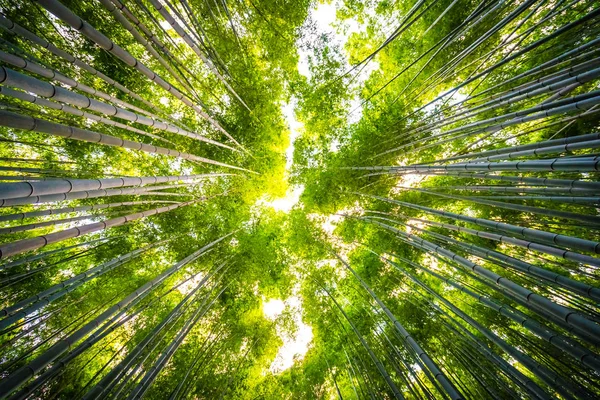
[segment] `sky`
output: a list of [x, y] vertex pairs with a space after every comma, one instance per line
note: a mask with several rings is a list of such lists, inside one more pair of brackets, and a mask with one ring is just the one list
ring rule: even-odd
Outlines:
[[[363, 31], [366, 27], [353, 20], [345, 21], [343, 29], [337, 29], [333, 26], [336, 22], [336, 5], [334, 1], [330, 4], [318, 4], [316, 8], [311, 10], [311, 18], [316, 23], [319, 35], [325, 33], [333, 37], [333, 42], [338, 44], [343, 49], [352, 33]], [[296, 119], [294, 108], [298, 101], [293, 98], [287, 103], [283, 104], [281, 108], [290, 132], [290, 141], [286, 153], [286, 175], [290, 172], [293, 162], [294, 142], [301, 134], [304, 125]], [[284, 197], [275, 199], [261, 199], [260, 203], [276, 210], [288, 213], [298, 202], [305, 187], [290, 185]], [[299, 53], [298, 72], [310, 79], [309, 57], [311, 53], [307, 50], [302, 50], [302, 46], [297, 46]], [[349, 110], [356, 110], [348, 116], [348, 123], [358, 122], [362, 114], [361, 102], [360, 98], [355, 98], [350, 102]], [[373, 71], [379, 68], [379, 63], [372, 61], [364, 70], [356, 81], [357, 86], [361, 84], [369, 75]], [[335, 146], [331, 151], [336, 151]]]
[[291, 335], [278, 324], [276, 327], [277, 332], [283, 342], [282, 346], [278, 350], [278, 352], [269, 369], [272, 373], [277, 374], [282, 372], [289, 368], [294, 364], [295, 360], [301, 360], [309, 349], [313, 336], [311, 327], [303, 322], [302, 317], [302, 300], [297, 296], [292, 296], [284, 301], [277, 299], [272, 299], [263, 302], [263, 313], [268, 319], [275, 320], [286, 310], [291, 314], [296, 328], [295, 334]]
[[[297, 329], [295, 335], [291, 336], [278, 326], [277, 331], [283, 343], [269, 369], [271, 373], [278, 374], [291, 367], [296, 360], [301, 360], [309, 349], [313, 336], [311, 327], [302, 321], [302, 302], [300, 296], [293, 296], [285, 300], [277, 299], [263, 300], [263, 313], [268, 319], [275, 320], [286, 310], [291, 313]], [[362, 27], [355, 21], [349, 21], [341, 33], [332, 26], [336, 20], [336, 5], [332, 4], [318, 4], [316, 8], [311, 11], [311, 16], [318, 28], [318, 34], [327, 33], [333, 36], [333, 40], [343, 48], [352, 33], [361, 31]], [[286, 152], [286, 174], [288, 177], [293, 163], [294, 141], [302, 134], [303, 124], [297, 120], [294, 109], [297, 103], [296, 99], [292, 98], [290, 102], [282, 105], [281, 109], [284, 116], [290, 132], [290, 142]], [[304, 189], [303, 186], [290, 185], [285, 197], [270, 200], [264, 199], [259, 200], [260, 204], [287, 213], [297, 204]], [[304, 51], [298, 45], [299, 53], [298, 71], [310, 79], [309, 58], [310, 52]], [[350, 123], [358, 121], [362, 113], [360, 106], [360, 101], [357, 97], [350, 103], [350, 110], [358, 109], [347, 119]], [[375, 70], [380, 66], [372, 61], [357, 80], [357, 84], [361, 84], [369, 75], [371, 71]]]

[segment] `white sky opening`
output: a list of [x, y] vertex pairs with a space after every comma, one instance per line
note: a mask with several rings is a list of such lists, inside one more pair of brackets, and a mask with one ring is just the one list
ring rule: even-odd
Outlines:
[[265, 202], [264, 205], [272, 208], [277, 211], [281, 211], [287, 213], [289, 213], [293, 207], [297, 204], [304, 189], [304, 185], [294, 186], [290, 186], [286, 192], [286, 197], [278, 198], [268, 202]]
[[263, 312], [266, 317], [271, 320], [275, 320], [283, 312], [285, 308], [285, 304], [282, 300], [278, 299], [272, 299], [263, 303]]
[[293, 295], [284, 301], [277, 299], [263, 300], [263, 312], [266, 318], [274, 321], [284, 313], [287, 309], [293, 319], [296, 328], [293, 334], [285, 330], [278, 323], [276, 329], [278, 336], [282, 339], [283, 343], [279, 349], [275, 358], [269, 367], [269, 371], [274, 374], [279, 374], [293, 366], [296, 361], [302, 360], [309, 349], [313, 337], [312, 328], [302, 320], [303, 307], [300, 297]]

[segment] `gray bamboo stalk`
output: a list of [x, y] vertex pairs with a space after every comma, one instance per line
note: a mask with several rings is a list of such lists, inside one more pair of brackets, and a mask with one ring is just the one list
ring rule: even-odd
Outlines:
[[390, 388], [391, 388], [395, 398], [398, 399], [404, 399], [404, 397], [401, 393], [385, 368], [379, 359], [365, 340], [349, 317], [343, 309], [328, 290], [322, 285], [322, 288], [340, 311], [365, 349], [376, 366], [378, 370]]
[[461, 88], [478, 79], [488, 74], [498, 68], [518, 58], [532, 50], [565, 33], [597, 17], [600, 13], [600, 8], [596, 8], [577, 20], [566, 24], [553, 31], [552, 33], [544, 36], [532, 43], [522, 48], [522, 49], [510, 56], [505, 58], [472, 77], [463, 81], [453, 88], [446, 91], [420, 108], [419, 111], [430, 105], [445, 97], [449, 94], [454, 93]]
[[[497, 120], [489, 119], [483, 121], [490, 122], [497, 122], [501, 120], [512, 118], [519, 116], [533, 113], [538, 111], [547, 110], [561, 106], [563, 106], [571, 102], [583, 100], [589, 98], [590, 94], [584, 93], [568, 99], [558, 100], [545, 104], [541, 104], [516, 112], [519, 114], [511, 113], [504, 115], [499, 115]], [[457, 116], [470, 112], [472, 110], [468, 109], [467, 110], [446, 118], [441, 118], [439, 121], [423, 125], [421, 125], [404, 132], [403, 138], [419, 143], [430, 138], [414, 140], [417, 134], [424, 133], [436, 127], [441, 127], [458, 122], [451, 119]], [[435, 137], [440, 137], [455, 133], [460, 132], [462, 127], [460, 127], [435, 135]], [[403, 148], [401, 145], [400, 147], [384, 152], [374, 156], [372, 158]], [[472, 124], [467, 124], [466, 127], [472, 127]]]
[[[451, 67], [447, 63], [444, 68], [440, 68], [432, 76], [438, 75], [435, 79], [431, 79], [431, 82], [414, 97], [415, 98], [433, 88], [437, 85], [467, 69], [477, 62], [484, 60], [466, 77], [468, 79], [474, 76], [482, 67], [487, 66], [488, 62], [495, 53], [504, 48], [507, 50], [502, 56], [499, 61], [503, 61], [515, 51], [520, 49], [522, 43], [537, 29], [543, 27], [543, 24], [549, 21], [556, 16], [574, 6], [579, 0], [572, 0], [567, 4], [561, 7], [563, 0], [552, 6], [552, 9], [527, 29], [518, 35], [514, 35], [521, 25], [545, 3], [545, 0], [539, 3], [513, 30], [513, 31], [504, 35], [506, 38], [497, 46], [486, 54], [478, 58], [474, 61], [460, 68], [457, 68], [461, 60], [456, 61]], [[482, 83], [492, 74], [488, 74], [481, 79], [473, 89], [469, 95], [476, 91]], [[555, 47], [562, 48], [567, 47], [567, 44], [561, 44]], [[569, 45], [575, 40], [571, 39], [566, 41]], [[449, 100], [447, 99], [443, 105], [447, 104]], [[510, 44], [512, 48], [507, 48]]]
[[[213, 326], [204, 340], [197, 350], [193, 357], [193, 361], [187, 369], [185, 374], [171, 394], [168, 400], [176, 400], [179, 396], [179, 394], [186, 383], [191, 373], [195, 368], [199, 361], [201, 361], [201, 354], [206, 352], [210, 347], [213, 344], [219, 339], [223, 332], [222, 328], [216, 335], [213, 331], [215, 327]], [[210, 344], [208, 342], [211, 337], [213, 338]]]
[[[114, 87], [122, 92], [143, 103], [148, 107], [158, 113], [161, 113], [161, 110], [148, 101], [106, 75], [98, 71], [83, 61], [69, 53], [57, 47], [1, 15], [0, 16], [0, 25], [9, 31], [32, 42], [44, 48], [56, 56], [82, 69], [99, 78], [105, 82], [110, 86]], [[139, 108], [135, 108], [139, 112], [149, 114], [148, 112]]]
[[[494, 180], [517, 183], [526, 184], [533, 186], [554, 186], [567, 188], [575, 190], [588, 190], [600, 192], [600, 182], [578, 180], [574, 179], [563, 179], [541, 178], [522, 176], [499, 175], [482, 173], [445, 172], [442, 175], [454, 176], [464, 178], [472, 178], [486, 180]], [[432, 175], [438, 175], [441, 173], [416, 172], [417, 174]]]
[[209, 59], [205, 56], [192, 39], [167, 10], [158, 0], [150, 0], [150, 2], [154, 7], [169, 24], [197, 55], [224, 85], [230, 93], [234, 95], [246, 109], [251, 110], [215, 67]]
[[566, 337], [550, 329], [524, 314], [505, 304], [494, 300], [485, 295], [480, 295], [476, 293], [452, 279], [443, 276], [420, 265], [409, 260], [394, 254], [393, 256], [417, 268], [452, 286], [476, 300], [485, 306], [496, 311], [531, 331], [534, 334], [540, 337], [577, 360], [582, 364], [595, 370], [600, 371], [600, 361], [597, 355], [586, 348]]
[[204, 286], [207, 281], [227, 264], [223, 263], [215, 269], [215, 270], [205, 275], [195, 288], [187, 294], [175, 308], [150, 332], [135, 347], [124, 359], [105, 376], [91, 389], [81, 398], [87, 400], [95, 399], [101, 396], [105, 395], [106, 391], [114, 384], [112, 383], [119, 380], [135, 360], [150, 343], [180, 312], [182, 308], [197, 291]]
[[409, 19], [413, 17], [414, 13], [424, 4], [424, 0], [418, 0], [412, 7], [402, 18], [398, 26], [390, 36], [374, 51], [358, 63], [351, 68], [351, 69], [340, 76], [337, 77], [334, 82], [340, 79], [349, 74], [360, 66], [363, 65], [357, 73], [357, 76], [375, 56], [379, 52], [402, 33], [406, 29], [413, 23], [415, 22], [417, 18], [413, 19], [413, 22], [407, 23]]
[[113, 332], [124, 323], [134, 318], [143, 311], [147, 309], [185, 283], [192, 279], [193, 275], [177, 284], [167, 291], [127, 315], [124, 315], [146, 295], [141, 296], [123, 308], [115, 315], [102, 324], [97, 330], [67, 354], [61, 358], [29, 384], [11, 397], [10, 400], [24, 400], [30, 396], [37, 388], [62, 371], [63, 368], [72, 360]]
[[[557, 10], [561, 2], [556, 5], [540, 20], [536, 22], [528, 29], [519, 35], [515, 35], [519, 29], [535, 15], [542, 6], [546, 4], [546, 0], [542, 0], [524, 17], [519, 21], [505, 38], [501, 43], [486, 54], [465, 66], [460, 69], [456, 68], [462, 59], [455, 63], [454, 68], [444, 71], [446, 76], [440, 79], [446, 79], [452, 73], [456, 75], [467, 68], [474, 63], [480, 62], [474, 70], [469, 74], [469, 78], [479, 71], [482, 67], [486, 65], [495, 54], [505, 48], [502, 58], [510, 56], [515, 50], [519, 48], [521, 44], [529, 35], [549, 18], [559, 12], [563, 11], [563, 9]], [[470, 95], [491, 75], [488, 75], [481, 79], [469, 95]], [[512, 48], [508, 48], [509, 45], [518, 39], [518, 42], [512, 45]], [[568, 6], [563, 7], [568, 9]]]
[[243, 150], [243, 147], [216, 121], [192, 102], [188, 97], [184, 95], [134, 57], [124, 49], [119, 46], [71, 11], [57, 0], [35, 0], [42, 6], [58, 18], [72, 27], [102, 48], [109, 52], [131, 67], [135, 68], [149, 79], [193, 109], [197, 114], [208, 121], [211, 125], [224, 134]]
[[[381, 333], [384, 337], [386, 343], [392, 350], [392, 354], [388, 355], [388, 359], [394, 364], [395, 370], [403, 376], [403, 380], [411, 393], [416, 398], [421, 398], [421, 396], [415, 388], [412, 382], [416, 381], [420, 389], [427, 392], [427, 391], [416, 373], [414, 368], [406, 361], [396, 345], [392, 342], [386, 333], [382, 329]], [[422, 362], [421, 363], [419, 357], [414, 360], [418, 360], [416, 364], [424, 371], [428, 370]], [[433, 384], [435, 382], [435, 378], [430, 374], [425, 373], [425, 374]], [[406, 375], [402, 373], [400, 364], [409, 372]], [[386, 344], [380, 340], [382, 347]], [[393, 355], [397, 356], [394, 359]], [[439, 389], [437, 385], [434, 386]]]
[[394, 326], [398, 331], [406, 345], [412, 349], [423, 362], [444, 389], [451, 399], [457, 400], [464, 398], [452, 383], [414, 339], [410, 334], [387, 307], [373, 291], [370, 287], [351, 266], [336, 253], [332, 252], [340, 261], [357, 279], [363, 287], [377, 303], [392, 322]]
[[582, 45], [561, 54], [548, 61], [543, 63], [524, 72], [501, 82], [476, 94], [474, 97], [480, 96], [491, 91], [528, 76], [539, 73], [544, 73], [549, 71], [562, 61], [567, 62], [578, 58], [576, 55], [590, 49], [594, 49], [587, 54], [597, 51], [596, 47], [600, 42], [600, 38], [590, 40], [590, 41]]
[[[465, 59], [478, 47], [493, 35], [507, 25], [536, 2], [535, 0], [529, 0], [531, 1], [526, 1], [518, 5], [515, 9], [510, 11], [507, 15], [494, 24], [494, 26], [489, 29], [483, 34], [456, 55], [428, 78], [431, 79], [437, 75], [443, 75], [444, 72], [452, 71], [461, 61]], [[502, 45], [508, 40], [508, 38], [503, 40], [500, 46], [496, 47], [493, 51], [497, 50]], [[513, 30], [510, 35], [515, 32]]]
[[[510, 105], [550, 92], [559, 91], [565, 87], [569, 88], [574, 84], [577, 86], [596, 79], [600, 76], [600, 68], [596, 68], [592, 70], [585, 70], [579, 74], [572, 76], [568, 74], [534, 84], [525, 89], [509, 93], [479, 105], [457, 113], [448, 118], [443, 119], [438, 123], [434, 123], [420, 128], [415, 131], [426, 132], [456, 123], [463, 120], [471, 118], [499, 107]], [[539, 105], [551, 104], [559, 98], [564, 96], [566, 93], [561, 96], [554, 98], [547, 99]], [[445, 133], [438, 136], [446, 135]]]
[[164, 196], [183, 197], [189, 196], [193, 196], [193, 194], [176, 193], [168, 192], [146, 192], [139, 195], [141, 195], [150, 196], [148, 195]]
[[53, 268], [61, 264], [67, 263], [67, 262], [91, 256], [94, 250], [104, 245], [102, 244], [74, 253], [49, 264], [44, 263], [40, 263], [36, 266], [25, 269], [25, 272], [12, 274], [0, 280], [0, 286], [4, 288], [31, 277], [36, 274]]
[[425, 137], [379, 153], [372, 158], [398, 151], [418, 144], [425, 141], [433, 140], [465, 131], [466, 133], [446, 139], [438, 140], [434, 143], [418, 146], [420, 150], [432, 147], [458, 139], [467, 137], [482, 133], [491, 132], [496, 132], [511, 126], [569, 112], [581, 110], [585, 111], [590, 109], [600, 103], [600, 91], [593, 91], [568, 98], [555, 101], [550, 103], [542, 104], [529, 108], [466, 124], [456, 128], [451, 129], [437, 135]]
[[471, 161], [477, 161], [488, 160], [484, 157], [493, 156], [504, 155], [508, 153], [517, 152], [554, 146], [563, 145], [567, 145], [581, 142], [592, 141], [600, 139], [600, 134], [595, 133], [580, 135], [558, 139], [539, 141], [538, 142], [506, 147], [473, 153], [464, 154], [457, 156], [447, 158], [439, 161], [442, 162], [453, 161], [459, 159], [474, 159]]
[[[568, 247], [600, 254], [600, 243], [594, 241], [543, 231], [495, 221], [479, 218], [470, 217], [463, 215], [439, 210], [424, 206], [378, 196], [363, 194], [355, 192], [354, 194], [374, 198], [383, 201], [408, 207], [413, 209], [417, 209], [429, 213], [456, 220], [473, 223], [477, 225], [496, 230], [512, 233], [530, 240], [539, 240], [543, 242]], [[564, 257], [566, 253], [562, 255]]]
[[[131, 188], [85, 191], [62, 194], [29, 197], [5, 200], [3, 204], [4, 207], [21, 205], [45, 203], [84, 199], [125, 195], [145, 196], [150, 194], [162, 196], [163, 195], [168, 195], [168, 193], [156, 192], [150, 192], [153, 190], [167, 189], [174, 185], [164, 185], [162, 186], [152, 186], [137, 188]], [[168, 203], [177, 204], [177, 201], [160, 201], [163, 203]]]
[[[409, 391], [415, 398], [419, 397], [414, 390], [410, 381], [406, 376], [399, 364], [398, 361], [412, 374], [412, 368], [405, 359], [405, 355], [401, 353], [398, 347], [391, 342], [383, 329], [376, 329], [374, 336], [381, 346], [384, 353], [405, 385], [408, 387]], [[415, 363], [421, 370], [434, 388], [441, 394], [446, 393], [444, 388], [438, 384], [435, 378], [421, 358], [420, 354], [416, 352], [407, 344], [398, 330], [391, 322], [384, 318], [384, 322], [391, 327], [393, 336], [404, 344], [407, 352]], [[363, 309], [357, 308], [368, 316], [370, 311], [374, 312], [378, 316], [381, 309], [366, 301], [370, 308]], [[389, 346], [392, 350], [392, 354], [389, 354], [386, 345], [380, 336], [383, 335]], [[413, 377], [420, 383], [420, 379], [416, 376]], [[362, 296], [358, 289], [353, 290]]]
[[117, 257], [85, 271], [84, 272], [74, 276], [36, 294], [11, 305], [1, 310], [0, 311], [0, 316], [6, 316], [11, 315], [29, 305], [45, 298], [74, 284], [80, 285], [82, 280], [92, 277], [100, 272], [103, 273], [109, 268], [113, 268], [126, 262], [151, 249], [155, 246], [159, 246], [169, 241], [170, 239], [153, 243], [125, 254]]
[[569, 196], [530, 196], [524, 195], [502, 196], [495, 195], [493, 196], [477, 196], [478, 199], [510, 200], [531, 201], [547, 201], [563, 203], [570, 204], [579, 204], [588, 205], [594, 207], [600, 205], [600, 197], [585, 197], [581, 196], [577, 197]]
[[136, 41], [146, 48], [146, 49], [182, 86], [187, 90], [189, 94], [193, 94], [194, 91], [188, 84], [170, 65], [152, 46], [142, 35], [123, 15], [119, 9], [115, 6], [111, 0], [99, 0], [101, 4], [105, 7], [124, 28], [129, 31]]
[[444, 198], [493, 206], [500, 208], [513, 210], [530, 213], [574, 220], [582, 222], [600, 223], [600, 218], [593, 215], [575, 213], [571, 212], [523, 205], [485, 199], [480, 196], [463, 196], [432, 191], [425, 189], [414, 188], [402, 186], [395, 186], [402, 189], [416, 191], [421, 193], [425, 193]]
[[38, 293], [1, 310], [0, 315], [5, 316], [0, 322], [0, 329], [4, 329], [19, 320], [25, 318], [33, 313], [50, 304], [56, 300], [72, 292], [85, 283], [94, 279], [120, 266], [137, 257], [147, 251], [161, 246], [170, 240], [163, 240], [149, 245], [113, 259], [105, 263], [101, 264]]
[[77, 164], [77, 162], [71, 161], [55, 160], [47, 159], [49, 160], [43, 159], [20, 158], [10, 157], [0, 157], [1, 162], [2, 161], [16, 162], [35, 163], [42, 163], [55, 164], [53, 163], [60, 164]]
[[123, 15], [127, 18], [148, 38], [168, 57], [180, 68], [182, 68], [187, 74], [198, 82], [201, 83], [193, 72], [191, 72], [184, 62], [182, 62], [163, 44], [161, 40], [148, 29], [144, 23], [139, 20], [123, 3], [118, 0], [111, 0], [115, 7], [120, 10]]
[[40, 75], [51, 80], [55, 80], [68, 86], [117, 104], [121, 106], [146, 115], [156, 119], [160, 119], [159, 117], [151, 113], [106, 93], [83, 84], [56, 71], [41, 65], [32, 61], [26, 60], [18, 56], [4, 52], [0, 52], [0, 60], [12, 65], [33, 73]]
[[147, 37], [152, 41], [152, 43], [161, 49], [161, 51], [178, 64], [183, 64], [175, 56], [165, 45], [160, 38], [153, 34], [151, 30], [141, 21], [137, 18], [133, 12], [124, 4], [119, 0], [111, 0], [114, 6], [121, 11], [122, 14], [126, 17]]
[[452, 8], [458, 1], [459, 0], [454, 0], [436, 19], [426, 30], [422, 35], [423, 36], [424, 36], [441, 20], [447, 12], [449, 12]]
[[[132, 384], [144, 373], [144, 365], [158, 347], [162, 345], [163, 340], [169, 332], [166, 330], [152, 337], [153, 344], [144, 350], [145, 354], [132, 359], [132, 363], [127, 364], [126, 369], [120, 371], [120, 376], [111, 386], [106, 389], [105, 394], [115, 398], [122, 398], [121, 393], [130, 389]], [[170, 322], [172, 328], [184, 317], [186, 311], [192, 308], [193, 303], [202, 300], [202, 307], [208, 300], [209, 294], [213, 291], [211, 290], [203, 295], [198, 295], [194, 300], [190, 301], [186, 304], [184, 309], [179, 310], [179, 311]], [[221, 281], [219, 279], [215, 285]]]
[[65, 224], [71, 222], [79, 221], [89, 219], [93, 219], [101, 217], [106, 216], [106, 214], [92, 214], [88, 215], [78, 216], [61, 219], [39, 222], [4, 228], [0, 228], [0, 235], [21, 232], [51, 226]]
[[357, 375], [353, 365], [347, 352], [345, 348], [344, 347], [344, 351], [349, 367], [350, 365], [350, 369], [348, 370], [349, 374], [349, 378], [352, 384], [353, 390], [357, 399], [359, 399], [360, 398], [357, 391], [356, 387], [354, 383], [354, 378], [357, 381], [361, 390], [361, 394], [365, 395], [362, 389], [362, 388], [358, 379], [356, 376]]
[[434, 303], [429, 301], [432, 307], [440, 314], [452, 321], [455, 327], [451, 325], [448, 321], [442, 319], [444, 325], [457, 332], [459, 338], [460, 338], [468, 344], [472, 346], [481, 354], [489, 360], [496, 366], [514, 380], [519, 383], [530, 393], [540, 399], [549, 400], [553, 398], [528, 377], [503, 358], [493, 352], [477, 338], [474, 334], [461, 324], [456, 322], [454, 318]]
[[[193, 26], [196, 30], [190, 28], [190, 31], [195, 34], [196, 37], [206, 50], [207, 57], [211, 55], [215, 58], [217, 63], [224, 71], [227, 75], [231, 76], [225, 64], [215, 48], [210, 41], [206, 32], [202, 27], [192, 8], [187, 0], [179, 0], [184, 9], [188, 18]], [[207, 39], [205, 40], [201, 39], [203, 34]], [[181, 19], [185, 21], [182, 17]]]
[[98, 115], [87, 112], [59, 103], [48, 100], [20, 91], [11, 89], [7, 87], [0, 86], [0, 93], [7, 96], [32, 103], [44, 107], [59, 110], [74, 115], [80, 116], [86, 118], [112, 126], [127, 130], [134, 133], [152, 138], [153, 139], [163, 141], [172, 145], [176, 145], [172, 141], [125, 124], [120, 123]]
[[74, 170], [56, 169], [34, 168], [29, 167], [9, 166], [0, 166], [0, 171], [5, 171], [20, 172], [40, 174], [62, 174], [75, 173], [78, 172]]
[[[555, 65], [553, 69], [557, 67], [566, 67], [554, 72], [531, 80], [527, 82], [497, 93], [493, 93], [482, 99], [477, 99], [481, 94], [472, 95], [459, 103], [463, 104], [470, 101], [473, 105], [478, 105], [513, 92], [521, 91], [525, 92], [526, 89], [543, 82], [560, 77], [573, 76], [578, 73], [600, 65], [600, 58], [595, 58], [590, 60], [586, 60], [589, 55], [595, 55], [598, 50], [592, 50], [592, 51], [584, 53], [570, 60], [571, 64], [570, 66], [562, 64], [569, 64], [566, 61]], [[574, 62], [584, 60], [584, 61], [578, 64], [573, 64]]]
[[159, 357], [155, 363], [146, 373], [137, 386], [129, 395], [127, 399], [141, 399], [153, 383], [159, 372], [163, 369], [165, 365], [179, 347], [191, 330], [197, 323], [208, 311], [225, 290], [227, 289], [228, 284], [217, 293], [205, 308], [203, 303], [185, 324], [162, 354]]
[[472, 163], [468, 162], [437, 166], [422, 165], [400, 166], [383, 166], [361, 167], [342, 167], [342, 169], [355, 170], [384, 171], [389, 174], [400, 172], [411, 173], [454, 171], [518, 171], [534, 172], [538, 171], [577, 172], [595, 172], [600, 171], [600, 160], [595, 158], [578, 160], [564, 157], [566, 158], [559, 158], [535, 160], [497, 162], [490, 162]]
[[142, 201], [120, 202], [101, 204], [88, 205], [55, 209], [51, 209], [18, 213], [14, 214], [6, 214], [0, 216], [0, 221], [6, 221], [23, 220], [29, 218], [34, 218], [43, 216], [52, 215], [75, 212], [90, 211], [127, 206], [134, 206], [161, 203], [163, 201], [155, 201], [151, 200], [149, 201]]
[[580, 86], [581, 86], [581, 83], [577, 82], [575, 82], [561, 89], [556, 90], [554, 94], [546, 99], [543, 103], [547, 103], [555, 101], [560, 98], [564, 97]]
[[[176, 16], [183, 25], [184, 29], [187, 29], [191, 34], [192, 39], [201, 44], [205, 51], [204, 53], [211, 63], [213, 61], [211, 56], [216, 56], [218, 65], [224, 70], [226, 75], [229, 75], [227, 68], [216, 52], [213, 46], [206, 39], [207, 44], [194, 28], [198, 27], [201, 32], [206, 36], [206, 32], [202, 29], [200, 25], [194, 25], [192, 20], [194, 27], [190, 26], [187, 19], [183, 16], [179, 10], [168, 1], [164, 1], [169, 8]], [[167, 34], [165, 28], [159, 25], [166, 34], [168, 39], [173, 42], [173, 39]], [[184, 69], [184, 65], [174, 59], [178, 67]], [[185, 10], [186, 5], [185, 1], [179, 1]], [[191, 21], [193, 13], [193, 11], [187, 15]], [[195, 74], [190, 74], [192, 78], [195, 78]], [[186, 68], [185, 68], [189, 75], [190, 71]], [[112, 0], [113, 2], [120, 0]]]
[[48, 121], [7, 111], [0, 110], [0, 125], [18, 129], [41, 132], [70, 139], [96, 143], [100, 143], [104, 145], [120, 147], [134, 150], [138, 150], [154, 154], [161, 154], [184, 159], [240, 170], [252, 172], [248, 170], [202, 157], [165, 148], [122, 139], [109, 135], [99, 133], [88, 130], [55, 123]]
[[[203, 351], [201, 356], [195, 359], [193, 365], [189, 368], [181, 382], [176, 394], [181, 393], [178, 397], [181, 399], [186, 399], [189, 390], [194, 381], [193, 376], [200, 370], [202, 366], [207, 367], [207, 364], [223, 347], [222, 343], [217, 349], [217, 344], [224, 334], [224, 329], [220, 329], [213, 337], [213, 340], [203, 349], [204, 345], [210, 336], [207, 337], [202, 346]], [[174, 400], [172, 397], [168, 400]], [[214, 347], [216, 350], [213, 351]]]
[[[543, 381], [554, 389], [559, 393], [569, 399], [573, 399], [571, 393], [572, 387], [559, 376], [554, 373], [514, 347], [510, 345], [491, 331], [480, 324], [442, 296], [438, 294], [417, 278], [412, 274], [386, 258], [382, 257], [386, 262], [401, 272], [412, 281], [432, 295], [462, 319], [482, 334], [489, 340], [500, 347], [504, 351], [513, 357], [525, 366]], [[574, 392], [579, 392], [576, 388]]]
[[562, 319], [570, 325], [585, 332], [600, 343], [600, 326], [584, 316], [569, 308], [562, 306], [515, 283], [514, 282], [444, 248], [426, 240], [416, 235], [403, 232], [391, 226], [372, 219], [366, 219], [360, 218], [380, 226], [395, 233], [400, 236], [408, 239], [413, 246], [430, 253], [435, 253], [458, 264], [477, 275], [498, 286], [506, 289], [525, 302], [535, 304], [552, 314]]
[[453, 190], [468, 191], [483, 192], [506, 193], [522, 193], [545, 194], [556, 194], [558, 195], [573, 194], [588, 196], [600, 192], [596, 190], [587, 188], [583, 188], [547, 187], [535, 187], [521, 186], [481, 185], [458, 185], [454, 186], [445, 186], [437, 188], [432, 188], [430, 189], [443, 190]]
[[83, 242], [78, 244], [62, 247], [62, 248], [45, 252], [35, 255], [29, 256], [7, 263], [0, 265], [0, 271], [12, 268], [21, 265], [35, 261], [52, 255], [58, 253], [63, 252], [70, 249], [88, 245], [102, 241], [108, 241], [116, 239], [121, 236], [114, 236], [112, 237], [95, 239], [90, 241]]
[[[469, 243], [465, 243], [448, 236], [431, 231], [423, 229], [411, 224], [395, 221], [433, 236], [439, 239], [455, 244], [464, 249], [497, 261], [501, 261], [511, 268], [557, 284], [578, 294], [596, 301], [600, 301], [600, 288], [595, 287], [572, 279], [551, 271], [536, 266], [516, 258], [508, 256], [502, 253]], [[411, 219], [429, 225], [467, 233], [490, 239], [493, 234], [443, 223], [416, 218], [410, 218]], [[495, 235], [497, 241], [501, 241], [502, 235]], [[408, 218], [404, 214], [399, 217]], [[370, 211], [378, 214], [381, 212]]]
[[591, 140], [589, 141], [585, 141], [574, 143], [544, 147], [540, 147], [536, 149], [511, 152], [500, 155], [492, 156], [470, 160], [468, 161], [471, 162], [492, 161], [506, 159], [510, 159], [522, 157], [561, 153], [571, 152], [577, 150], [581, 150], [596, 149], [600, 147], [600, 140]]
[[[431, 83], [420, 92], [426, 91], [429, 87], [434, 85], [438, 80], [443, 80], [443, 76], [448, 74], [452, 71], [455, 71], [455, 67], [486, 40], [497, 31], [505, 26], [537, 1], [532, 0], [524, 2], [499, 21], [490, 29], [446, 63], [434, 73], [427, 78]], [[422, 72], [437, 55], [443, 49], [457, 38], [465, 35], [466, 31], [470, 30], [476, 25], [471, 25], [460, 35], [454, 35], [451, 40], [444, 44], [413, 77], [396, 98], [394, 102], [398, 100]], [[488, 56], [488, 59], [498, 50], [507, 45], [509, 39], [519, 27], [532, 13], [531, 11], [528, 16], [514, 28], [512, 32], [508, 34], [506, 38], [494, 49], [481, 58]], [[482, 63], [471, 75], [475, 73], [487, 60], [486, 58]], [[501, 3], [497, 3], [496, 7], [500, 7]], [[473, 63], [480, 61], [477, 58]], [[494, 8], [487, 13], [492, 13]]]
[[226, 238], [236, 233], [232, 232], [210, 243], [191, 254], [134, 291], [116, 304], [101, 313], [101, 314], [67, 337], [61, 339], [46, 351], [24, 366], [15, 371], [5, 378], [0, 381], [0, 397], [4, 398], [9, 395], [22, 385], [71, 348], [76, 343], [98, 328], [100, 324], [131, 303], [141, 296], [148, 293], [165, 280], [202, 255], [206, 251]]
[[[501, 6], [501, 3], [497, 3], [490, 9], [486, 11], [484, 6], [486, 3], [482, 1], [472, 13], [458, 26], [415, 59], [407, 66], [397, 73], [384, 85], [367, 98], [361, 105], [363, 105], [388, 86], [399, 77], [415, 65], [428, 54], [433, 51], [441, 45], [441, 46], [431, 58], [427, 62], [427, 64], [442, 50], [453, 42], [459, 37], [467, 33], [471, 29], [477, 25], [488, 15], [492, 13]], [[399, 98], [397, 97], [392, 104]], [[485, 11], [482, 15], [481, 13]]]
[[24, 239], [0, 245], [0, 259], [2, 259], [40, 248], [47, 245], [63, 241], [68, 239], [122, 225], [138, 219], [144, 218], [149, 216], [166, 212], [198, 202], [198, 200], [185, 202], [135, 213], [95, 223], [80, 226], [32, 238]]
[[[48, 181], [32, 182], [0, 183], [0, 198], [5, 199], [10, 199], [37, 196], [56, 194], [62, 194], [94, 190], [125, 187], [135, 187], [160, 183], [164, 183], [181, 181], [186, 182], [194, 180], [226, 175], [229, 174], [197, 174], [195, 175], [163, 176], [151, 177], [130, 177], [103, 179], [65, 179]], [[176, 187], [167, 185], [160, 188]], [[151, 189], [158, 189], [158, 187], [147, 187]]]
[[231, 150], [238, 151], [233, 148], [216, 141], [206, 138], [205, 136], [182, 129], [174, 125], [170, 124], [126, 110], [122, 108], [108, 104], [48, 83], [27, 75], [21, 74], [8, 68], [0, 66], [0, 83], [4, 85], [14, 87], [34, 93], [40, 96], [48, 98], [74, 106], [94, 111], [107, 116], [119, 118], [125, 120], [194, 139]]

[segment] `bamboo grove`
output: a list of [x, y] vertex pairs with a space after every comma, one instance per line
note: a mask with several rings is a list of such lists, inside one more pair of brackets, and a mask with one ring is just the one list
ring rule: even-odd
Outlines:
[[[0, 399], [310, 399], [594, 399], [600, 397], [600, 182], [600, 113], [600, 2], [576, 0], [351, 0], [331, 2], [260, 0], [0, 0]], [[328, 32], [322, 26], [325, 13], [336, 14]], [[266, 312], [274, 298], [283, 306], [277, 313]], [[289, 109], [301, 127], [290, 123]]]

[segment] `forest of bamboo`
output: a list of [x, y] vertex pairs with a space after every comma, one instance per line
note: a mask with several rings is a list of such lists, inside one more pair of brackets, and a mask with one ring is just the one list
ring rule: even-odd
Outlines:
[[450, 399], [599, 399], [600, 385], [600, 0], [0, 0], [0, 399]]

